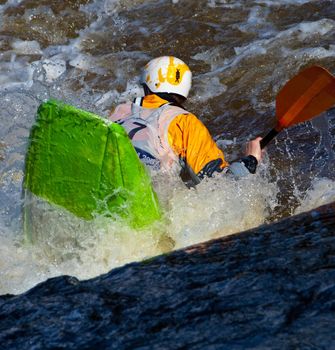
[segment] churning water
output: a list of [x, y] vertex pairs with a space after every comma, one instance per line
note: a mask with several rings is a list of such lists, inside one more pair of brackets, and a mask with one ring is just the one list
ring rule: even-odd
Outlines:
[[19, 293], [52, 276], [70, 274], [83, 279], [92, 277], [131, 261], [139, 260], [201, 241], [237, 232], [285, 217], [335, 200], [334, 161], [335, 109], [331, 110], [311, 122], [294, 127], [282, 133], [269, 147], [257, 174], [237, 182], [222, 176], [204, 181], [195, 189], [187, 189], [179, 179], [167, 179], [160, 173], [152, 179], [165, 211], [164, 221], [147, 230], [135, 232], [119, 222], [111, 222], [101, 218], [88, 222], [78, 219], [58, 208], [52, 208], [46, 203], [41, 204], [46, 213], [39, 223], [42, 234], [34, 246], [22, 242], [22, 221], [24, 161], [30, 129], [34, 122], [37, 107], [43, 101], [52, 97], [106, 117], [109, 111], [118, 103], [141, 94], [138, 82], [141, 67], [151, 58], [162, 55], [175, 55], [188, 62], [194, 74], [193, 90], [187, 105], [207, 126], [229, 160], [241, 155], [246, 140], [266, 133], [274, 124], [275, 96], [284, 83], [301, 69], [313, 64], [320, 64], [335, 73], [335, 3], [331, 1], [305, 0], [251, 1], [215, 0], [70, 0], [61, 2], [40, 0], [0, 0], [0, 275], [0, 293]]

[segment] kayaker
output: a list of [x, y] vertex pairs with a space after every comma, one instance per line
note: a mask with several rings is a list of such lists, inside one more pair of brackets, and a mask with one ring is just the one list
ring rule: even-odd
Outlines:
[[179, 173], [185, 179], [189, 175], [195, 184], [206, 176], [210, 177], [217, 172], [227, 171], [239, 177], [255, 172], [262, 155], [259, 137], [247, 143], [244, 157], [230, 164], [225, 160], [223, 153], [213, 140], [208, 130], [196, 116], [183, 108], [183, 104], [187, 99], [191, 86], [192, 74], [188, 66], [180, 59], [170, 56], [163, 56], [151, 60], [144, 68], [141, 78], [141, 83], [144, 89], [144, 97], [137, 98], [132, 102], [128, 102], [117, 106], [110, 116], [111, 120], [123, 125], [127, 132], [141, 160], [151, 167], [164, 170], [173, 173]]

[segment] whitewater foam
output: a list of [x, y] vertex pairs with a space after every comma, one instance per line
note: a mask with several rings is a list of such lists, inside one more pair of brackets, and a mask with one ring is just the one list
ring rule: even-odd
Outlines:
[[295, 211], [295, 214], [298, 214], [307, 211], [311, 210], [319, 206], [335, 202], [335, 181], [327, 178], [318, 178], [313, 180], [310, 189], [304, 194], [300, 196], [300, 201], [299, 205]]

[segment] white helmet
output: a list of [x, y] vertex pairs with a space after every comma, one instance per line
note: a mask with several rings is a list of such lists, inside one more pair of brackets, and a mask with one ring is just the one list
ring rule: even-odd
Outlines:
[[151, 91], [155, 93], [172, 93], [180, 95], [187, 98], [191, 87], [192, 74], [188, 66], [181, 60], [175, 57], [169, 56], [163, 56], [154, 59], [148, 62], [145, 67], [141, 79], [141, 83], [146, 84]]

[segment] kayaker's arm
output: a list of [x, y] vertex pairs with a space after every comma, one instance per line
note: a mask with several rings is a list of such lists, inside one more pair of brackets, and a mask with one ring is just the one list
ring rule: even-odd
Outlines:
[[247, 143], [245, 152], [246, 156], [237, 161], [231, 163], [228, 168], [228, 173], [232, 174], [238, 178], [243, 177], [249, 174], [255, 174], [257, 166], [260, 161], [262, 157], [262, 151], [260, 143], [262, 139], [261, 137], [257, 137], [257, 138]]
[[225, 168], [228, 164], [225, 159], [223, 153], [213, 140], [208, 130], [202, 122], [194, 115], [190, 113], [182, 114], [173, 119], [169, 126], [168, 133], [168, 140], [172, 148], [179, 158], [186, 162], [186, 163], [196, 175], [200, 172], [208, 165], [215, 161], [221, 169]]
[[233, 174], [234, 176], [238, 178], [246, 176], [251, 173], [251, 174], [255, 174], [257, 166], [262, 157], [262, 152], [260, 142], [263, 138], [259, 137], [247, 143], [246, 147], [245, 156], [239, 160], [233, 162], [224, 168], [222, 168], [222, 162], [220, 158], [211, 161], [205, 165], [197, 175], [201, 179], [206, 176], [210, 177], [216, 172], [221, 172], [225, 169], [227, 173]]
[[233, 175], [237, 179], [244, 177], [250, 174], [255, 174], [258, 162], [256, 158], [251, 155], [242, 158], [241, 160], [235, 161], [225, 168], [221, 168], [222, 160], [218, 159], [211, 161], [196, 175], [193, 170], [186, 162], [184, 158], [180, 158], [180, 163], [182, 167], [181, 177], [188, 187], [193, 187], [200, 183], [204, 177], [212, 177], [214, 173], [220, 173], [224, 171], [227, 174]]
[[237, 178], [245, 176], [251, 173], [255, 173], [258, 162], [261, 158], [262, 152], [260, 146], [261, 137], [247, 143], [245, 154], [247, 155], [240, 160], [229, 165], [226, 161], [223, 153], [218, 147], [212, 138], [208, 130], [201, 121], [192, 114], [181, 114], [173, 120], [170, 125], [168, 130], [169, 142], [176, 153], [179, 157], [182, 168], [181, 176], [185, 182], [189, 183], [190, 178], [193, 185], [198, 184], [205, 176], [210, 177], [216, 172], [227, 171], [232, 174]]

